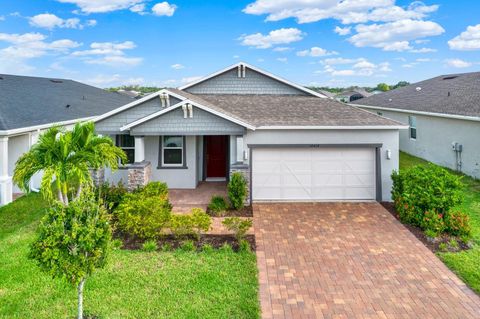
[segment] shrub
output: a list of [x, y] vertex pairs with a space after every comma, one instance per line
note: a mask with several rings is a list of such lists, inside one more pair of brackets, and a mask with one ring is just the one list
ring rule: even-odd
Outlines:
[[231, 245], [228, 243], [224, 243], [220, 248], [219, 250], [223, 252], [233, 253], [233, 249]]
[[448, 242], [448, 245], [451, 249], [455, 251], [459, 249], [460, 248], [459, 244], [455, 238], [451, 238]]
[[440, 251], [445, 252], [447, 252], [448, 251], [448, 247], [446, 243], [440, 243], [438, 247]]
[[431, 230], [426, 230], [424, 233], [427, 238], [429, 238], [433, 239], [437, 238], [438, 234], [435, 232]]
[[142, 250], [148, 252], [152, 252], [157, 250], [158, 248], [157, 242], [154, 240], [148, 240], [144, 242], [142, 246]]
[[454, 236], [462, 237], [462, 240], [469, 239], [471, 238], [471, 230], [470, 219], [468, 215], [460, 211], [452, 211], [445, 214], [445, 220], [446, 232]]
[[173, 248], [171, 244], [169, 243], [164, 243], [161, 247], [161, 251], [164, 252], [168, 252], [173, 250]]
[[112, 241], [112, 247], [114, 250], [118, 250], [122, 248], [123, 244], [123, 242], [119, 239], [115, 239], [113, 240]]
[[233, 208], [237, 210], [243, 208], [244, 204], [247, 194], [247, 183], [243, 175], [239, 172], [234, 172], [231, 177], [227, 187], [228, 195], [230, 201]]
[[209, 230], [212, 222], [211, 218], [206, 212], [199, 208], [193, 208], [190, 214], [182, 214], [184, 215], [175, 214], [171, 216], [170, 227], [171, 233], [176, 237], [183, 237], [191, 235], [198, 239], [201, 233]]
[[189, 252], [197, 250], [196, 249], [196, 247], [193, 241], [189, 240], [185, 241], [180, 245], [180, 250]]
[[210, 244], [204, 244], [202, 247], [202, 251], [205, 252], [212, 252], [213, 250], [213, 246]]
[[242, 252], [250, 252], [251, 250], [249, 242], [246, 240], [241, 240], [239, 243], [239, 251]]
[[208, 206], [209, 211], [213, 212], [216, 216], [218, 216], [222, 213], [228, 210], [228, 204], [225, 198], [221, 196], [216, 195], [212, 196], [212, 197]]
[[105, 206], [109, 212], [113, 212], [118, 206], [127, 192], [127, 188], [125, 186], [121, 181], [117, 185], [105, 183], [96, 188], [96, 198], [103, 201]]
[[429, 231], [437, 237], [440, 234], [445, 230], [445, 223], [441, 214], [434, 212], [435, 211], [429, 212], [428, 211], [424, 213], [423, 218], [421, 222], [421, 228], [426, 231]]
[[156, 185], [160, 183], [150, 183], [155, 185], [153, 192], [148, 186], [133, 193], [126, 194], [120, 204], [114, 212], [114, 214], [117, 219], [117, 227], [121, 230], [143, 239], [154, 239], [161, 235], [163, 230], [169, 224], [171, 217], [171, 205], [168, 200], [168, 191], [157, 191], [167, 186], [162, 186]]
[[247, 232], [252, 226], [253, 223], [251, 219], [242, 219], [238, 217], [230, 217], [224, 219], [223, 224], [228, 230], [234, 232], [234, 236], [240, 244], [240, 241], [244, 239]]
[[148, 184], [135, 190], [136, 193], [141, 193], [145, 196], [156, 196], [167, 197], [168, 195], [168, 187], [166, 183], [160, 182], [149, 182]]

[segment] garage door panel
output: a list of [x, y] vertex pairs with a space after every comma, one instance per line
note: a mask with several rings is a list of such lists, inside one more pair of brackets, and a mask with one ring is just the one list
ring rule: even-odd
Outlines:
[[271, 149], [255, 149], [252, 158], [252, 194], [254, 200], [358, 200], [375, 199], [375, 153], [373, 148], [276, 148]]

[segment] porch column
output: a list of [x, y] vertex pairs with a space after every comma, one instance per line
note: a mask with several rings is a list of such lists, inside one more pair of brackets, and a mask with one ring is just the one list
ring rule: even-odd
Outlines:
[[135, 149], [134, 162], [136, 163], [140, 163], [144, 161], [145, 159], [145, 146], [144, 137], [142, 136], [137, 137], [136, 135], [135, 140]]
[[8, 170], [8, 137], [0, 137], [0, 205], [5, 205], [12, 202], [12, 179], [10, 175], [9, 177]]

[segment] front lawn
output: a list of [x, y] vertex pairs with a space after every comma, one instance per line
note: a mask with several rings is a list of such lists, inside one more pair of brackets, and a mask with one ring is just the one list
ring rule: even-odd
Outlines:
[[[436, 253], [444, 261], [446, 265], [461, 277], [471, 288], [480, 293], [480, 180], [472, 178], [468, 176], [463, 176], [462, 180], [465, 186], [463, 190], [464, 199], [464, 203], [456, 208], [463, 211], [469, 215], [471, 221], [474, 246], [472, 249], [455, 253]], [[422, 165], [427, 163], [427, 161], [402, 152], [400, 154], [400, 169], [404, 169], [416, 165]]]
[[[86, 282], [85, 299], [85, 311], [103, 318], [258, 318], [259, 314], [257, 274], [255, 254], [246, 252], [236, 253], [225, 249], [206, 252], [150, 252], [117, 250], [113, 252], [107, 267], [97, 272]], [[57, 279], [53, 279], [40, 271], [33, 261], [27, 258], [29, 244], [33, 241], [36, 228], [46, 205], [38, 193], [22, 197], [11, 204], [0, 209], [0, 318], [73, 318], [76, 310], [76, 290]]]

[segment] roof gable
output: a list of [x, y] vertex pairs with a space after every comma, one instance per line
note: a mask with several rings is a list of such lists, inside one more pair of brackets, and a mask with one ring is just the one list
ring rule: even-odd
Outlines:
[[181, 90], [196, 94], [265, 94], [288, 95], [305, 95], [321, 97], [325, 98], [326, 96], [322, 94], [306, 88], [245, 63], [240, 62], [179, 88]]

